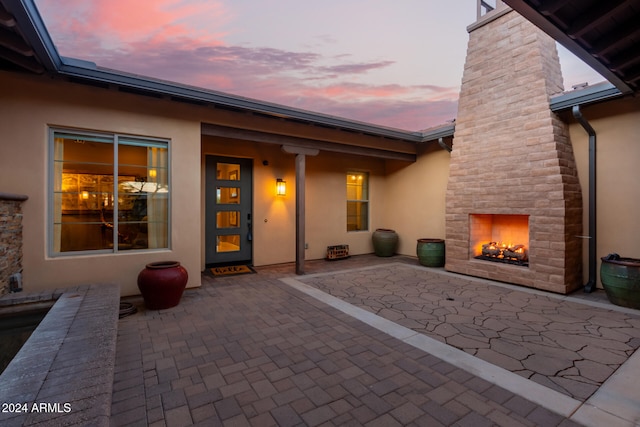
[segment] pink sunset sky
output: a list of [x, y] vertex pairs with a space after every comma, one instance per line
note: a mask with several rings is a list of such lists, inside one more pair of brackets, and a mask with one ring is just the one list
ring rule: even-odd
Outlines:
[[[458, 96], [468, 41], [467, 26], [476, 20], [476, 0], [326, 0], [320, 1], [278, 0], [35, 0], [60, 55], [91, 61], [100, 66], [308, 110], [405, 130], [420, 130], [450, 121], [456, 116]], [[596, 83], [604, 79], [563, 48], [559, 48], [566, 89], [581, 82]]]

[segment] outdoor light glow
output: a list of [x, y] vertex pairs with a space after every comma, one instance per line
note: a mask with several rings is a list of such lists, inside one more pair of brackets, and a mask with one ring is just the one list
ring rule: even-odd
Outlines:
[[285, 181], [281, 179], [277, 179], [276, 182], [276, 195], [279, 196], [285, 196], [286, 194], [286, 181]]

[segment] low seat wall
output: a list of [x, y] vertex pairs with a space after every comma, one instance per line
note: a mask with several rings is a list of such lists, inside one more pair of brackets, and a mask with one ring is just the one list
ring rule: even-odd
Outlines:
[[62, 293], [43, 320], [0, 377], [0, 404], [7, 406], [0, 409], [0, 426], [58, 425], [79, 425], [108, 426], [110, 418], [117, 334], [120, 292], [118, 285], [84, 285]]

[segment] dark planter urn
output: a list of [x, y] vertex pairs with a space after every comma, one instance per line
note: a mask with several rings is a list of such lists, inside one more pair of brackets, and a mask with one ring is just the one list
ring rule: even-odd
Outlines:
[[623, 258], [616, 254], [611, 254], [601, 258], [602, 262], [600, 272], [601, 281], [608, 298], [613, 304], [636, 309], [640, 309], [640, 259], [628, 258]]
[[178, 305], [188, 280], [188, 274], [186, 269], [181, 266], [179, 262], [173, 261], [162, 261], [147, 264], [144, 270], [139, 273], [137, 283], [144, 300], [147, 308], [153, 310], [167, 309]]
[[376, 229], [372, 236], [372, 242], [374, 247], [374, 251], [377, 256], [384, 257], [390, 257], [394, 255], [396, 251], [398, 244], [399, 239], [398, 235], [394, 230], [388, 229]]
[[416, 250], [419, 263], [424, 266], [431, 267], [443, 267], [445, 264], [445, 243], [443, 239], [422, 238], [417, 240], [417, 246]]

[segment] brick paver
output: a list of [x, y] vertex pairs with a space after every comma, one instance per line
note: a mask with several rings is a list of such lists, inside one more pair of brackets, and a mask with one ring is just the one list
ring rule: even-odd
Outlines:
[[[205, 276], [203, 288], [186, 291], [179, 306], [164, 311], [147, 311], [142, 307], [138, 314], [120, 320], [111, 425], [121, 425], [373, 425], [535, 425], [542, 420], [547, 425], [577, 425], [515, 394], [480, 379], [298, 292], [279, 282], [276, 278], [291, 274], [291, 265], [278, 268], [259, 269], [258, 274], [213, 279]], [[341, 268], [340, 264], [318, 263], [316, 268]]]

